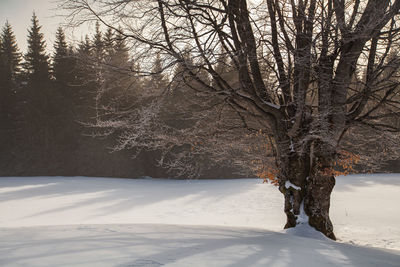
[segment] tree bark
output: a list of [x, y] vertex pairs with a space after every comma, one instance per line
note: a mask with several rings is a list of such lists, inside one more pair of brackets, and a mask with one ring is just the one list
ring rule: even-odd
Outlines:
[[[327, 145], [317, 145], [299, 156], [296, 152], [291, 152], [290, 156], [284, 160], [281, 169], [282, 176], [280, 180], [280, 191], [284, 194], [285, 203], [284, 210], [287, 217], [287, 221], [285, 225], [284, 229], [295, 227], [299, 224], [307, 223], [312, 227], [321, 232], [330, 239], [336, 240], [333, 230], [333, 225], [329, 217], [330, 197], [332, 191], [335, 184], [335, 179], [329, 171], [334, 155]], [[305, 218], [301, 218], [302, 213], [306, 215]]]
[[309, 221], [309, 225], [313, 227], [331, 239], [336, 240], [333, 230], [333, 225], [331, 221], [329, 216], [330, 200], [331, 193], [335, 184], [335, 178], [331, 175], [322, 175], [317, 176], [310, 176], [307, 182], [306, 192], [304, 202], [304, 212], [308, 215]]

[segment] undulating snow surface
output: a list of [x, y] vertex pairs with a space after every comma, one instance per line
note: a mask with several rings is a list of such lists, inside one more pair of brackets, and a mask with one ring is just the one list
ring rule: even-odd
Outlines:
[[118, 224], [147, 223], [199, 225], [244, 226], [263, 228], [274, 230], [281, 230], [285, 220], [283, 209], [283, 198], [276, 187], [263, 183], [258, 179], [214, 180], [179, 180], [157, 179], [124, 179], [73, 177], [36, 177], [24, 178], [16, 177], [14, 178], [0, 178], [0, 213], [6, 216], [0, 216], [0, 227], [10, 227], [52, 225], [89, 224]]
[[283, 212], [283, 198], [276, 187], [256, 179], [214, 180], [118, 179], [73, 177], [20, 177], [0, 178], [0, 266], [221, 266], [400, 266], [400, 174], [386, 175], [356, 175], [339, 177], [332, 196], [331, 213], [336, 235], [341, 242], [350, 243], [369, 247], [355, 246], [331, 241], [321, 237], [317, 239], [305, 238], [300, 236], [316, 236], [300, 229], [296, 231], [282, 231], [285, 220]]
[[0, 266], [125, 266], [129, 267], [138, 266], [172, 266], [193, 267], [231, 266], [244, 267], [257, 266], [264, 267], [268, 266], [303, 267], [346, 266], [375, 267], [399, 266], [400, 260], [400, 252], [353, 246], [334, 242], [329, 240], [319, 240], [299, 237], [267, 230], [211, 226], [200, 226], [137, 224], [130, 225], [88, 225], [37, 227], [20, 228], [12, 230], [0, 227]]

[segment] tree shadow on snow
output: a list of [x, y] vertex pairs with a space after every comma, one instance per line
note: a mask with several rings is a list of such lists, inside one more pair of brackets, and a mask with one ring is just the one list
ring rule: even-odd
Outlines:
[[[11, 265], [23, 264], [32, 265], [39, 263], [43, 266], [50, 266], [55, 263], [62, 265], [149, 266], [233, 266], [349, 266], [397, 266], [400, 261], [400, 252], [353, 246], [338, 243], [328, 240], [320, 240], [297, 237], [291, 235], [267, 231], [241, 228], [206, 227], [161, 225], [112, 225], [100, 226], [81, 228], [68, 227], [32, 228], [18, 231], [14, 240], [14, 247], [10, 247], [10, 242], [0, 244], [0, 264]], [[32, 240], [21, 238], [27, 235], [23, 232], [35, 230], [35, 238]], [[7, 246], [10, 253], [5, 253]]]
[[70, 199], [70, 201], [58, 202], [52, 209], [51, 207], [39, 212], [29, 214], [21, 219], [77, 209], [87, 206], [96, 205], [94, 216], [104, 216], [123, 212], [136, 207], [142, 207], [148, 205], [152, 205], [160, 202], [181, 199], [190, 207], [190, 203], [194, 203], [200, 199], [207, 198], [215, 202], [227, 195], [233, 195], [245, 192], [250, 189], [258, 181], [248, 179], [232, 180], [227, 188], [225, 180], [179, 180], [157, 179], [127, 179], [105, 178], [71, 177], [13, 177], [0, 179], [0, 202], [29, 199], [38, 199], [45, 200], [51, 203], [59, 198]]

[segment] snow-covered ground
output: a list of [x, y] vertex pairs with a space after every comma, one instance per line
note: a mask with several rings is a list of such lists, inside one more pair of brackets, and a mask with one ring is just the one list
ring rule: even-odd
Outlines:
[[324, 238], [314, 239], [295, 236], [282, 230], [285, 220], [283, 212], [283, 198], [276, 187], [256, 179], [216, 180], [118, 179], [74, 177], [20, 177], [0, 178], [0, 266], [221, 266], [400, 266], [400, 174], [385, 175], [356, 175], [339, 177], [332, 196], [331, 215], [339, 242], [333, 242]]

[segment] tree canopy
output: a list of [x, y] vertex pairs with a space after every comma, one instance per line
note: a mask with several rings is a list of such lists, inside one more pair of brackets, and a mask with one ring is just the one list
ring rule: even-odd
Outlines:
[[[338, 161], [354, 161], [353, 152], [368, 147], [355, 134], [380, 130], [385, 137], [396, 143], [399, 139], [399, 127], [391, 121], [399, 117], [399, 58], [396, 53], [399, 49], [399, 19], [400, 1], [357, 1], [334, 0], [286, 1], [267, 0], [263, 1], [215, 1], [176, 1], [172, 0], [140, 1], [102, 1], [101, 5], [93, 1], [64, 1], [63, 7], [70, 11], [76, 24], [95, 19], [125, 36], [135, 48], [136, 59], [144, 62], [154, 55], [162, 55], [164, 63], [162, 70], [167, 73], [177, 65], [182, 66], [197, 84], [197, 94], [208, 96], [208, 101], [203, 101], [204, 111], [196, 124], [188, 129], [177, 129], [160, 125], [156, 115], [160, 111], [157, 104], [141, 110], [115, 114], [114, 118], [100, 123], [98, 128], [120, 130], [119, 147], [144, 146], [174, 151], [171, 146], [192, 147], [184, 153], [178, 148], [175, 160], [166, 163], [173, 168], [187, 168], [188, 173], [199, 168], [189, 168], [187, 160], [196, 152], [207, 153], [217, 159], [235, 159], [274, 174], [274, 180], [285, 197], [286, 227], [296, 227], [301, 211], [309, 215], [309, 224], [329, 237], [335, 238], [329, 216], [330, 194], [334, 186]], [[231, 69], [237, 79], [228, 78], [217, 68], [219, 60], [226, 63], [224, 70]], [[202, 69], [214, 80], [209, 85], [199, 74]], [[346, 137], [349, 141], [356, 139], [359, 146], [346, 147]], [[188, 50], [191, 56], [189, 62], [185, 56]]]

